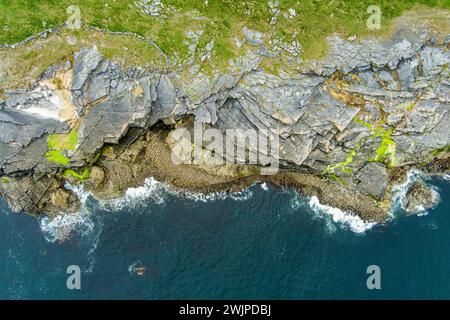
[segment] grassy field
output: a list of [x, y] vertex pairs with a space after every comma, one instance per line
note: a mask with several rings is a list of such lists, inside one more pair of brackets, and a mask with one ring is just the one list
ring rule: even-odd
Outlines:
[[[101, 32], [90, 31], [82, 29], [77, 31], [63, 30], [46, 38], [40, 38], [21, 47], [14, 49], [0, 49], [0, 100], [2, 96], [2, 89], [10, 89], [27, 87], [30, 82], [36, 79], [53, 64], [63, 63], [73, 58], [73, 53], [78, 51], [83, 48], [92, 46], [92, 44], [96, 44], [101, 53], [107, 58], [118, 62], [125, 67], [138, 65], [151, 70], [156, 69], [163, 70], [165, 61], [162, 55], [152, 46], [133, 37], [109, 35]], [[72, 44], [67, 40], [71, 38]]]
[[[404, 11], [418, 4], [433, 7], [450, 8], [450, 0], [329, 0], [280, 0], [279, 8], [281, 12], [274, 26], [269, 23], [272, 15], [266, 0], [209, 0], [207, 5], [205, 0], [162, 0], [166, 7], [172, 9], [163, 11], [165, 18], [142, 14], [132, 0], [39, 0], [0, 0], [0, 43], [16, 43], [47, 28], [63, 23], [67, 20], [66, 8], [73, 4], [79, 6], [84, 24], [115, 31], [129, 31], [134, 32], [156, 42], [169, 57], [187, 58], [188, 52], [186, 30], [205, 29], [198, 46], [206, 45], [211, 39], [215, 39], [213, 59], [217, 62], [226, 61], [236, 53], [233, 46], [235, 36], [241, 32], [243, 26], [268, 33], [272, 32], [278, 37], [289, 41], [298, 40], [304, 48], [303, 57], [313, 57], [322, 53], [325, 36], [334, 31], [347, 35], [359, 35], [369, 33], [365, 23], [368, 17], [367, 7], [372, 4], [378, 4], [382, 13], [382, 30], [371, 33], [380, 33], [388, 27], [388, 22], [399, 15]], [[282, 15], [290, 8], [295, 9], [296, 17], [288, 20]]]

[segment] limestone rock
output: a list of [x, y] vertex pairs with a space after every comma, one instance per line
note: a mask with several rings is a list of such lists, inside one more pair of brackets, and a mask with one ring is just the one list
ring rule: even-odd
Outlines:
[[[251, 129], [279, 136], [280, 166], [284, 168], [315, 174], [323, 173], [327, 166], [346, 163], [349, 150], [355, 151], [344, 176], [341, 171], [335, 174], [352, 182], [347, 185], [348, 192], [358, 192], [383, 200], [388, 184], [388, 174], [385, 165], [366, 162], [374, 158], [386, 141], [395, 145], [395, 166], [416, 165], [433, 160], [433, 152], [447, 146], [450, 140], [449, 75], [445, 68], [450, 61], [450, 53], [446, 44], [433, 41], [430, 32], [411, 24], [404, 24], [387, 40], [371, 38], [359, 41], [350, 41], [334, 36], [329, 37], [330, 51], [327, 57], [320, 61], [311, 61], [294, 66], [297, 72], [281, 72], [277, 75], [267, 73], [258, 66], [264, 56], [264, 35], [244, 28], [245, 39], [255, 47], [246, 49], [242, 56], [229, 60], [229, 71], [217, 72], [210, 76], [197, 72], [187, 78], [183, 72], [144, 71], [136, 67], [125, 70], [116, 63], [106, 60], [95, 47], [82, 50], [75, 54], [72, 82], [69, 86], [72, 106], [78, 117], [70, 122], [60, 116], [60, 111], [67, 106], [59, 98], [59, 89], [45, 87], [42, 83], [28, 90], [6, 91], [4, 100], [0, 101], [0, 176], [22, 177], [8, 186], [1, 185], [0, 192], [14, 210], [36, 212], [55, 209], [49, 192], [63, 187], [63, 179], [56, 179], [63, 171], [63, 166], [47, 161], [48, 138], [51, 133], [66, 133], [77, 129], [78, 138], [75, 150], [64, 150], [69, 162], [66, 167], [75, 168], [88, 167], [107, 145], [120, 145], [126, 148], [136, 139], [132, 132], [142, 135], [156, 126], [170, 128], [191, 117], [224, 132], [228, 129]], [[134, 161], [139, 155], [139, 149], [131, 150], [110, 158], [100, 170], [92, 168], [92, 184], [102, 184], [105, 176], [113, 175], [124, 189], [128, 183], [140, 181], [137, 168], [130, 168], [125, 161]], [[250, 152], [257, 152], [256, 146], [242, 146]], [[56, 197], [59, 206], [64, 204], [61, 197]], [[279, 10], [277, 2], [273, 2], [273, 10]], [[116, 190], [116, 186], [104, 186], [109, 190]], [[69, 197], [69, 207], [75, 202]], [[121, 165], [113, 164], [120, 158]]]
[[358, 181], [357, 186], [358, 190], [364, 193], [375, 197], [380, 200], [384, 198], [388, 184], [388, 175], [386, 167], [384, 164], [376, 163], [372, 162], [367, 164], [357, 173], [355, 177]]

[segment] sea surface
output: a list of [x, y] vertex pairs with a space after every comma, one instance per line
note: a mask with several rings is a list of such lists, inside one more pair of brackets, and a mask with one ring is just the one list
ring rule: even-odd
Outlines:
[[[145, 186], [129, 190], [124, 198], [106, 202], [99, 202], [80, 188], [73, 187], [83, 200], [83, 207], [77, 214], [62, 216], [53, 220], [43, 217], [37, 219], [28, 215], [11, 213], [2, 199], [0, 202], [0, 298], [5, 299], [389, 299], [450, 299], [450, 183], [443, 178], [428, 180], [440, 193], [441, 200], [438, 206], [418, 216], [406, 217], [399, 202], [404, 193], [404, 186], [398, 187], [391, 219], [381, 224], [369, 224], [348, 213], [321, 205], [316, 198], [301, 197], [292, 189], [278, 189], [259, 183], [239, 193], [230, 194], [222, 193], [205, 195], [172, 192], [150, 177]], [[74, 265], [80, 266], [80, 289], [69, 290], [67, 286], [67, 268]], [[381, 289], [369, 290], [366, 283], [369, 276], [366, 269], [372, 265], [379, 266]], [[135, 268], [145, 268], [142, 276], [137, 273]], [[416, 174], [410, 177], [410, 182], [420, 176]]]

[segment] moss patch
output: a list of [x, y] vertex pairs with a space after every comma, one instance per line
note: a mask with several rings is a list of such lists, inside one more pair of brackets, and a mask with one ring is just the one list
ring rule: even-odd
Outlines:
[[372, 134], [371, 139], [380, 138], [381, 142], [379, 146], [376, 151], [376, 155], [368, 160], [372, 162], [377, 162], [384, 163], [389, 168], [393, 168], [397, 162], [397, 158], [395, 154], [396, 150], [396, 143], [393, 141], [391, 136], [392, 132], [392, 128], [386, 129], [383, 126], [384, 122], [381, 121], [375, 126], [362, 120], [359, 120], [355, 118], [355, 122], [359, 123], [365, 126], [371, 130]]
[[64, 172], [63, 176], [67, 178], [73, 177], [74, 178], [81, 182], [88, 180], [90, 176], [90, 170], [89, 168], [85, 168], [81, 174], [72, 169], [66, 169]]
[[54, 150], [50, 150], [46, 152], [45, 156], [47, 160], [48, 161], [52, 163], [59, 164], [65, 166], [69, 163], [69, 158], [68, 158], [64, 155], [62, 151]]
[[450, 153], [450, 144], [449, 144], [445, 146], [434, 150], [432, 152], [433, 156], [438, 156], [444, 153]]
[[76, 130], [72, 130], [69, 134], [51, 134], [48, 139], [48, 145], [49, 149], [62, 150], [70, 150], [75, 151], [78, 141], [78, 134]]
[[5, 177], [1, 177], [0, 179], [1, 183], [6, 183], [4, 184], [9, 183], [10, 183], [10, 178], [3, 176]]
[[395, 166], [397, 159], [395, 155], [396, 147], [396, 143], [392, 140], [391, 135], [391, 129], [387, 130], [382, 129], [374, 133], [375, 136], [381, 138], [381, 142], [380, 146], [376, 149], [376, 155], [374, 158], [370, 159], [371, 161], [385, 163], [389, 169]]
[[353, 169], [349, 168], [349, 166], [353, 161], [353, 159], [357, 152], [355, 148], [348, 153], [346, 158], [345, 161], [336, 164], [330, 165], [325, 169], [325, 174], [332, 174], [336, 172], [337, 169], [343, 173], [351, 174]]
[[78, 133], [76, 129], [73, 129], [70, 133], [66, 134], [51, 134], [48, 139], [48, 150], [45, 155], [46, 159], [50, 162], [61, 165], [65, 166], [69, 163], [69, 159], [66, 155], [68, 150], [75, 151], [78, 143]]
[[415, 102], [411, 102], [409, 103], [404, 103], [400, 106], [402, 107], [407, 111], [409, 112], [412, 111], [416, 104]]

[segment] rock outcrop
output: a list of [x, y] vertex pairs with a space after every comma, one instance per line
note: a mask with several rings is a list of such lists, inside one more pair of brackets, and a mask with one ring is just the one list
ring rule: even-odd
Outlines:
[[[432, 161], [436, 156], [436, 151], [447, 147], [450, 140], [449, 86], [450, 36], [439, 42], [425, 29], [406, 26], [399, 28], [391, 38], [383, 41], [371, 38], [358, 43], [344, 40], [336, 36], [330, 37], [331, 51], [325, 60], [304, 63], [294, 72], [272, 75], [259, 68], [261, 46], [259, 34], [246, 29], [245, 34], [251, 46], [258, 46], [257, 50], [248, 49], [246, 55], [231, 61], [230, 72], [207, 75], [196, 73], [188, 78], [177, 72], [149, 73], [137, 68], [124, 70], [117, 64], [102, 57], [95, 47], [85, 49], [75, 55], [73, 67], [65, 63], [54, 78], [64, 76], [67, 83], [61, 87], [50, 85], [51, 79], [46, 79], [30, 90], [4, 92], [5, 99], [0, 102], [0, 177], [0, 192], [14, 211], [41, 212], [55, 212], [59, 210], [75, 210], [77, 201], [64, 187], [68, 169], [78, 172], [82, 184], [81, 171], [91, 168], [91, 185], [94, 189], [105, 183], [114, 166], [101, 168], [108, 146], [118, 146], [121, 156], [139, 157], [139, 152], [130, 155], [125, 149], [158, 124], [165, 131], [184, 124], [179, 121], [194, 117], [206, 127], [214, 127], [224, 132], [228, 129], [253, 129], [276, 134], [280, 139], [280, 168], [320, 176], [343, 189], [381, 201], [389, 201], [390, 169], [406, 166], [419, 166]], [[68, 142], [53, 145], [51, 141], [56, 137]], [[74, 112], [74, 117], [64, 116]], [[76, 139], [74, 144], [67, 141]]]
[[437, 205], [439, 201], [439, 195], [436, 190], [432, 188], [427, 186], [421, 181], [416, 181], [410, 187], [403, 202], [405, 209], [408, 214], [417, 214], [425, 211]]

